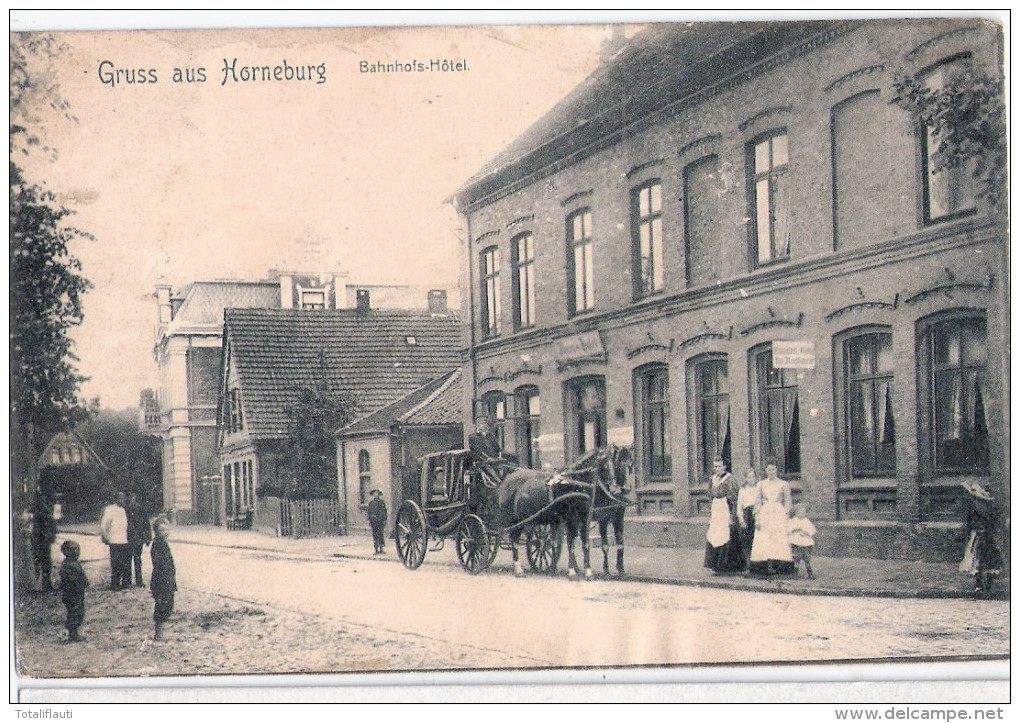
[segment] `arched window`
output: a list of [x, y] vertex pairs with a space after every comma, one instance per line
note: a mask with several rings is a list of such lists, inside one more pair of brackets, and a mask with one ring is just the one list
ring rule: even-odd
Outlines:
[[568, 418], [567, 433], [567, 461], [573, 461], [589, 451], [607, 445], [605, 377], [599, 376], [588, 376], [569, 380], [565, 386]]
[[669, 387], [668, 367], [664, 364], [649, 364], [634, 371], [635, 421], [635, 437], [637, 442], [639, 483], [665, 482], [671, 478], [671, 453]]
[[499, 269], [500, 263], [498, 247], [494, 246], [484, 249], [481, 253], [481, 307], [483, 311], [482, 326], [482, 334], [484, 338], [494, 337], [499, 333], [500, 319], [500, 288]]
[[370, 493], [372, 489], [371, 468], [371, 462], [369, 450], [361, 449], [358, 454], [359, 495], [360, 499], [362, 505], [367, 505], [370, 497]]
[[506, 420], [506, 396], [504, 392], [496, 390], [488, 392], [482, 395], [481, 400], [482, 414], [488, 417], [492, 425], [492, 432], [495, 436], [501, 449], [506, 450], [505, 428]]
[[728, 469], [732, 469], [729, 388], [728, 377], [728, 362], [726, 356], [703, 356], [695, 359], [688, 368], [690, 377], [693, 381], [692, 427], [694, 431], [694, 458], [695, 466], [694, 484], [701, 486], [708, 485], [714, 472], [713, 461], [717, 456], [723, 459]]
[[594, 265], [591, 209], [584, 208], [573, 213], [567, 218], [568, 284], [568, 310], [571, 316], [594, 308]]
[[537, 469], [541, 467], [538, 439], [540, 434], [540, 398], [538, 386], [529, 385], [518, 388], [514, 393], [515, 407], [516, 447], [520, 464], [524, 466]]
[[535, 266], [533, 237], [531, 233], [522, 233], [514, 238], [511, 243], [513, 283], [514, 319], [515, 328], [519, 330], [534, 326], [536, 321], [535, 310]]
[[662, 198], [660, 181], [656, 179], [648, 182], [633, 190], [631, 196], [631, 212], [633, 247], [633, 262], [634, 298], [638, 299], [661, 290], [664, 284], [662, 215]]
[[797, 373], [795, 369], [776, 368], [773, 364], [772, 346], [770, 344], [752, 353], [751, 376], [752, 408], [756, 441], [754, 462], [759, 469], [763, 468], [767, 458], [772, 457], [776, 459], [780, 474], [799, 475], [801, 471], [799, 391]]
[[756, 265], [764, 265], [789, 257], [791, 236], [789, 183], [787, 178], [788, 162], [788, 147], [786, 130], [780, 130], [758, 139], [749, 145], [748, 152], [749, 184], [754, 251], [753, 255]]

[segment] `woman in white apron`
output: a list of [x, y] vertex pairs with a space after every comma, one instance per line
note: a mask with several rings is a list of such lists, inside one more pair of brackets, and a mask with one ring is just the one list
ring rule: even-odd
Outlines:
[[752, 575], [793, 575], [794, 567], [789, 537], [788, 521], [792, 498], [789, 484], [778, 477], [778, 469], [776, 461], [771, 458], [766, 464], [766, 478], [759, 482], [759, 497], [755, 512], [756, 530], [754, 536], [749, 569]]
[[704, 566], [718, 573], [734, 573], [743, 571], [745, 562], [740, 542], [739, 525], [736, 514], [738, 487], [721, 458], [715, 458], [714, 463], [714, 474], [711, 481], [712, 502], [705, 554]]

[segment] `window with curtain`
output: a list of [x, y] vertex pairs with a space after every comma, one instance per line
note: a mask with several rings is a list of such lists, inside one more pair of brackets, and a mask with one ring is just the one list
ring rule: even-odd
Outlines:
[[969, 473], [987, 473], [989, 469], [989, 444], [985, 408], [987, 352], [985, 319], [969, 317], [953, 319], [934, 324], [930, 328], [927, 335], [928, 352], [930, 356], [931, 415], [933, 424], [935, 472], [939, 474]]
[[662, 363], [639, 368], [634, 375], [636, 409], [638, 410], [636, 435], [638, 445], [641, 482], [666, 481], [671, 477], [671, 447], [668, 367]]
[[514, 298], [514, 321], [517, 330], [535, 326], [535, 277], [533, 237], [531, 233], [522, 233], [511, 241], [512, 255], [513, 282]]
[[852, 477], [860, 478], [894, 476], [896, 471], [896, 431], [893, 404], [893, 380], [892, 333], [867, 333], [850, 338], [844, 344], [844, 358], [846, 405], [849, 428], [850, 469]]
[[568, 265], [568, 310], [571, 315], [594, 309], [594, 285], [592, 215], [590, 209], [582, 209], [567, 217]]
[[789, 256], [791, 239], [789, 185], [786, 177], [788, 168], [788, 148], [786, 131], [780, 131], [756, 141], [750, 145], [750, 159], [751, 214], [755, 250], [754, 255], [757, 265], [764, 265]]
[[764, 467], [765, 460], [772, 456], [776, 459], [780, 474], [799, 475], [801, 471], [800, 428], [800, 416], [796, 370], [774, 368], [772, 351], [770, 347], [754, 354], [753, 375], [754, 410], [757, 440], [757, 466]]
[[694, 391], [693, 424], [696, 436], [696, 447], [698, 482], [703, 485], [708, 484], [714, 472], [713, 461], [717, 456], [723, 459], [728, 469], [732, 469], [731, 437], [728, 374], [728, 363], [726, 358], [711, 358], [698, 361], [693, 366]]
[[633, 190], [631, 200], [631, 207], [634, 267], [633, 271], [634, 287], [634, 295], [635, 299], [663, 290], [664, 279], [661, 183], [657, 180], [653, 180]]

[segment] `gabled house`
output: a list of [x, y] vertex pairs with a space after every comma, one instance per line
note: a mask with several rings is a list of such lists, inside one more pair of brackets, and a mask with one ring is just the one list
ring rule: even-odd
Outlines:
[[[214, 523], [222, 506], [216, 436], [216, 408], [221, 362], [224, 308], [284, 309], [310, 311], [351, 308], [362, 302], [381, 308], [423, 308], [428, 305], [445, 313], [448, 291], [404, 284], [354, 284], [346, 272], [304, 272], [271, 270], [263, 280], [201, 280], [176, 289], [168, 285], [157, 285], [155, 295], [157, 310], [154, 357], [159, 370], [159, 389], [152, 395], [143, 395], [139, 406], [143, 432], [160, 436], [163, 442], [163, 498], [176, 523]], [[457, 304], [455, 290], [451, 301]]]
[[364, 302], [357, 309], [313, 310], [279, 309], [226, 309], [224, 318], [223, 347], [218, 410], [218, 447], [224, 518], [257, 506], [256, 493], [260, 486], [275, 487], [280, 480], [282, 450], [287, 439], [290, 411], [305, 389], [321, 389], [353, 396], [359, 416], [370, 414], [459, 366], [460, 322], [456, 315], [425, 310], [372, 309]]
[[108, 467], [98, 455], [76, 430], [56, 433], [46, 446], [39, 457], [37, 467], [41, 470], [47, 467], [60, 467], [72, 465], [97, 466], [108, 471]]
[[464, 445], [461, 373], [459, 368], [425, 384], [402, 398], [344, 428], [338, 435], [338, 454], [340, 497], [348, 530], [368, 531], [367, 506], [371, 490], [380, 489], [387, 504], [392, 522], [401, 503], [410, 496], [414, 497], [418, 482], [418, 460], [425, 454], [459, 448]]

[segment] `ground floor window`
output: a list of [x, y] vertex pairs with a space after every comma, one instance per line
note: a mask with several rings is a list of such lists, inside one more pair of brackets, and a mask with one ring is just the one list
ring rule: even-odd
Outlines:
[[634, 375], [636, 418], [636, 435], [638, 455], [639, 483], [669, 482], [671, 476], [671, 453], [669, 387], [668, 367], [664, 364], [653, 364], [638, 369]]
[[371, 458], [369, 451], [361, 448], [358, 453], [358, 466], [359, 496], [360, 504], [364, 506], [368, 504], [372, 487]]
[[481, 396], [481, 413], [489, 418], [492, 426], [492, 432], [495, 436], [501, 449], [506, 450], [506, 422], [507, 414], [505, 393], [501, 391], [491, 391]]
[[538, 386], [526, 386], [518, 389], [514, 392], [515, 410], [516, 448], [520, 464], [526, 467], [537, 469], [541, 467], [540, 453], [538, 443], [538, 438], [540, 434], [540, 396]]
[[801, 471], [800, 416], [796, 370], [774, 367], [772, 349], [770, 345], [766, 348], [753, 351], [751, 374], [752, 410], [756, 443], [754, 448], [756, 468], [763, 469], [767, 459], [774, 459], [781, 475], [799, 475]]
[[566, 396], [568, 415], [567, 442], [568, 462], [577, 459], [587, 452], [606, 445], [606, 408], [605, 381], [603, 376], [590, 376], [571, 380], [566, 383]]
[[714, 472], [713, 463], [716, 457], [722, 458], [728, 470], [732, 468], [730, 408], [728, 377], [728, 363], [725, 356], [696, 359], [690, 367], [693, 379], [693, 399], [690, 407], [694, 417], [692, 421], [695, 435], [696, 481], [701, 487], [708, 484]]

